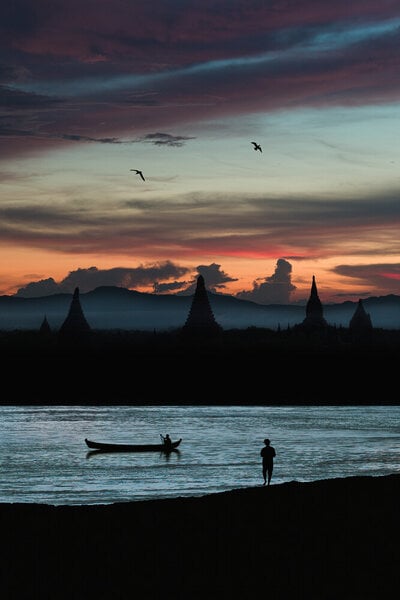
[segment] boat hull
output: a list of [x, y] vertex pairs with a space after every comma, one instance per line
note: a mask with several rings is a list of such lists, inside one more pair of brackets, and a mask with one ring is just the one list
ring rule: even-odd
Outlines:
[[168, 452], [177, 449], [183, 439], [172, 442], [170, 447], [166, 447], [165, 444], [120, 444], [96, 442], [85, 438], [86, 445], [92, 450], [107, 452], [149, 452], [153, 451], [164, 452]]

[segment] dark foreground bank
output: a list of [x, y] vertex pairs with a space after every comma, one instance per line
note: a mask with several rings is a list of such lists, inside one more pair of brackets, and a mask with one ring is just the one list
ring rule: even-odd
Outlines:
[[42, 505], [0, 504], [2, 539], [1, 547], [2, 597], [9, 599], [108, 599], [204, 598], [335, 599], [379, 599], [396, 597], [399, 590], [400, 474], [382, 477], [359, 477], [304, 483], [290, 483], [238, 490], [196, 498], [138, 502], [99, 506], [57, 507]]

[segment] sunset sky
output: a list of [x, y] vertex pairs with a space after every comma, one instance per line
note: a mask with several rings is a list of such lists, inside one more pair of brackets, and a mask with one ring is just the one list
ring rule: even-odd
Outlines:
[[[157, 293], [180, 292], [188, 289], [200, 272], [210, 289], [267, 304], [297, 302], [308, 298], [314, 274], [322, 302], [333, 302], [400, 293], [400, 0], [141, 0], [16, 0], [0, 4], [0, 294], [40, 296], [80, 287], [82, 293], [104, 284]], [[259, 142], [263, 152], [254, 150], [251, 141]], [[141, 169], [146, 181], [131, 170]]]

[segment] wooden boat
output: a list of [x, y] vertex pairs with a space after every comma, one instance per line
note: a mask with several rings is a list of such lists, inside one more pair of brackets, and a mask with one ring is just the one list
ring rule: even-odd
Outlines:
[[173, 441], [169, 447], [163, 443], [155, 444], [127, 444], [105, 443], [92, 441], [85, 438], [85, 442], [90, 449], [103, 452], [146, 452], [150, 451], [169, 452], [177, 449], [183, 439]]

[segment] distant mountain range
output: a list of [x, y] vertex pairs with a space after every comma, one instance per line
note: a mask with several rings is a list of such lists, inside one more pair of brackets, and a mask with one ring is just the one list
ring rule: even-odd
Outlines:
[[[149, 294], [118, 287], [104, 286], [87, 293], [80, 294], [80, 302], [86, 318], [93, 329], [151, 330], [165, 331], [179, 328], [184, 325], [194, 296], [164, 295]], [[244, 329], [252, 326], [274, 329], [282, 329], [301, 323], [306, 315], [305, 306], [293, 305], [262, 305], [228, 295], [215, 294], [208, 292], [210, 303], [216, 320], [225, 329]], [[39, 328], [45, 316], [52, 330], [58, 330], [66, 317], [71, 303], [72, 294], [56, 294], [37, 298], [25, 298], [14, 296], [0, 296], [0, 330], [34, 330]], [[370, 315], [374, 328], [400, 329], [400, 295], [388, 295], [380, 297], [370, 297], [363, 300], [364, 309]], [[357, 302], [347, 302], [339, 304], [323, 304], [324, 317], [328, 324], [347, 327], [357, 307]]]

